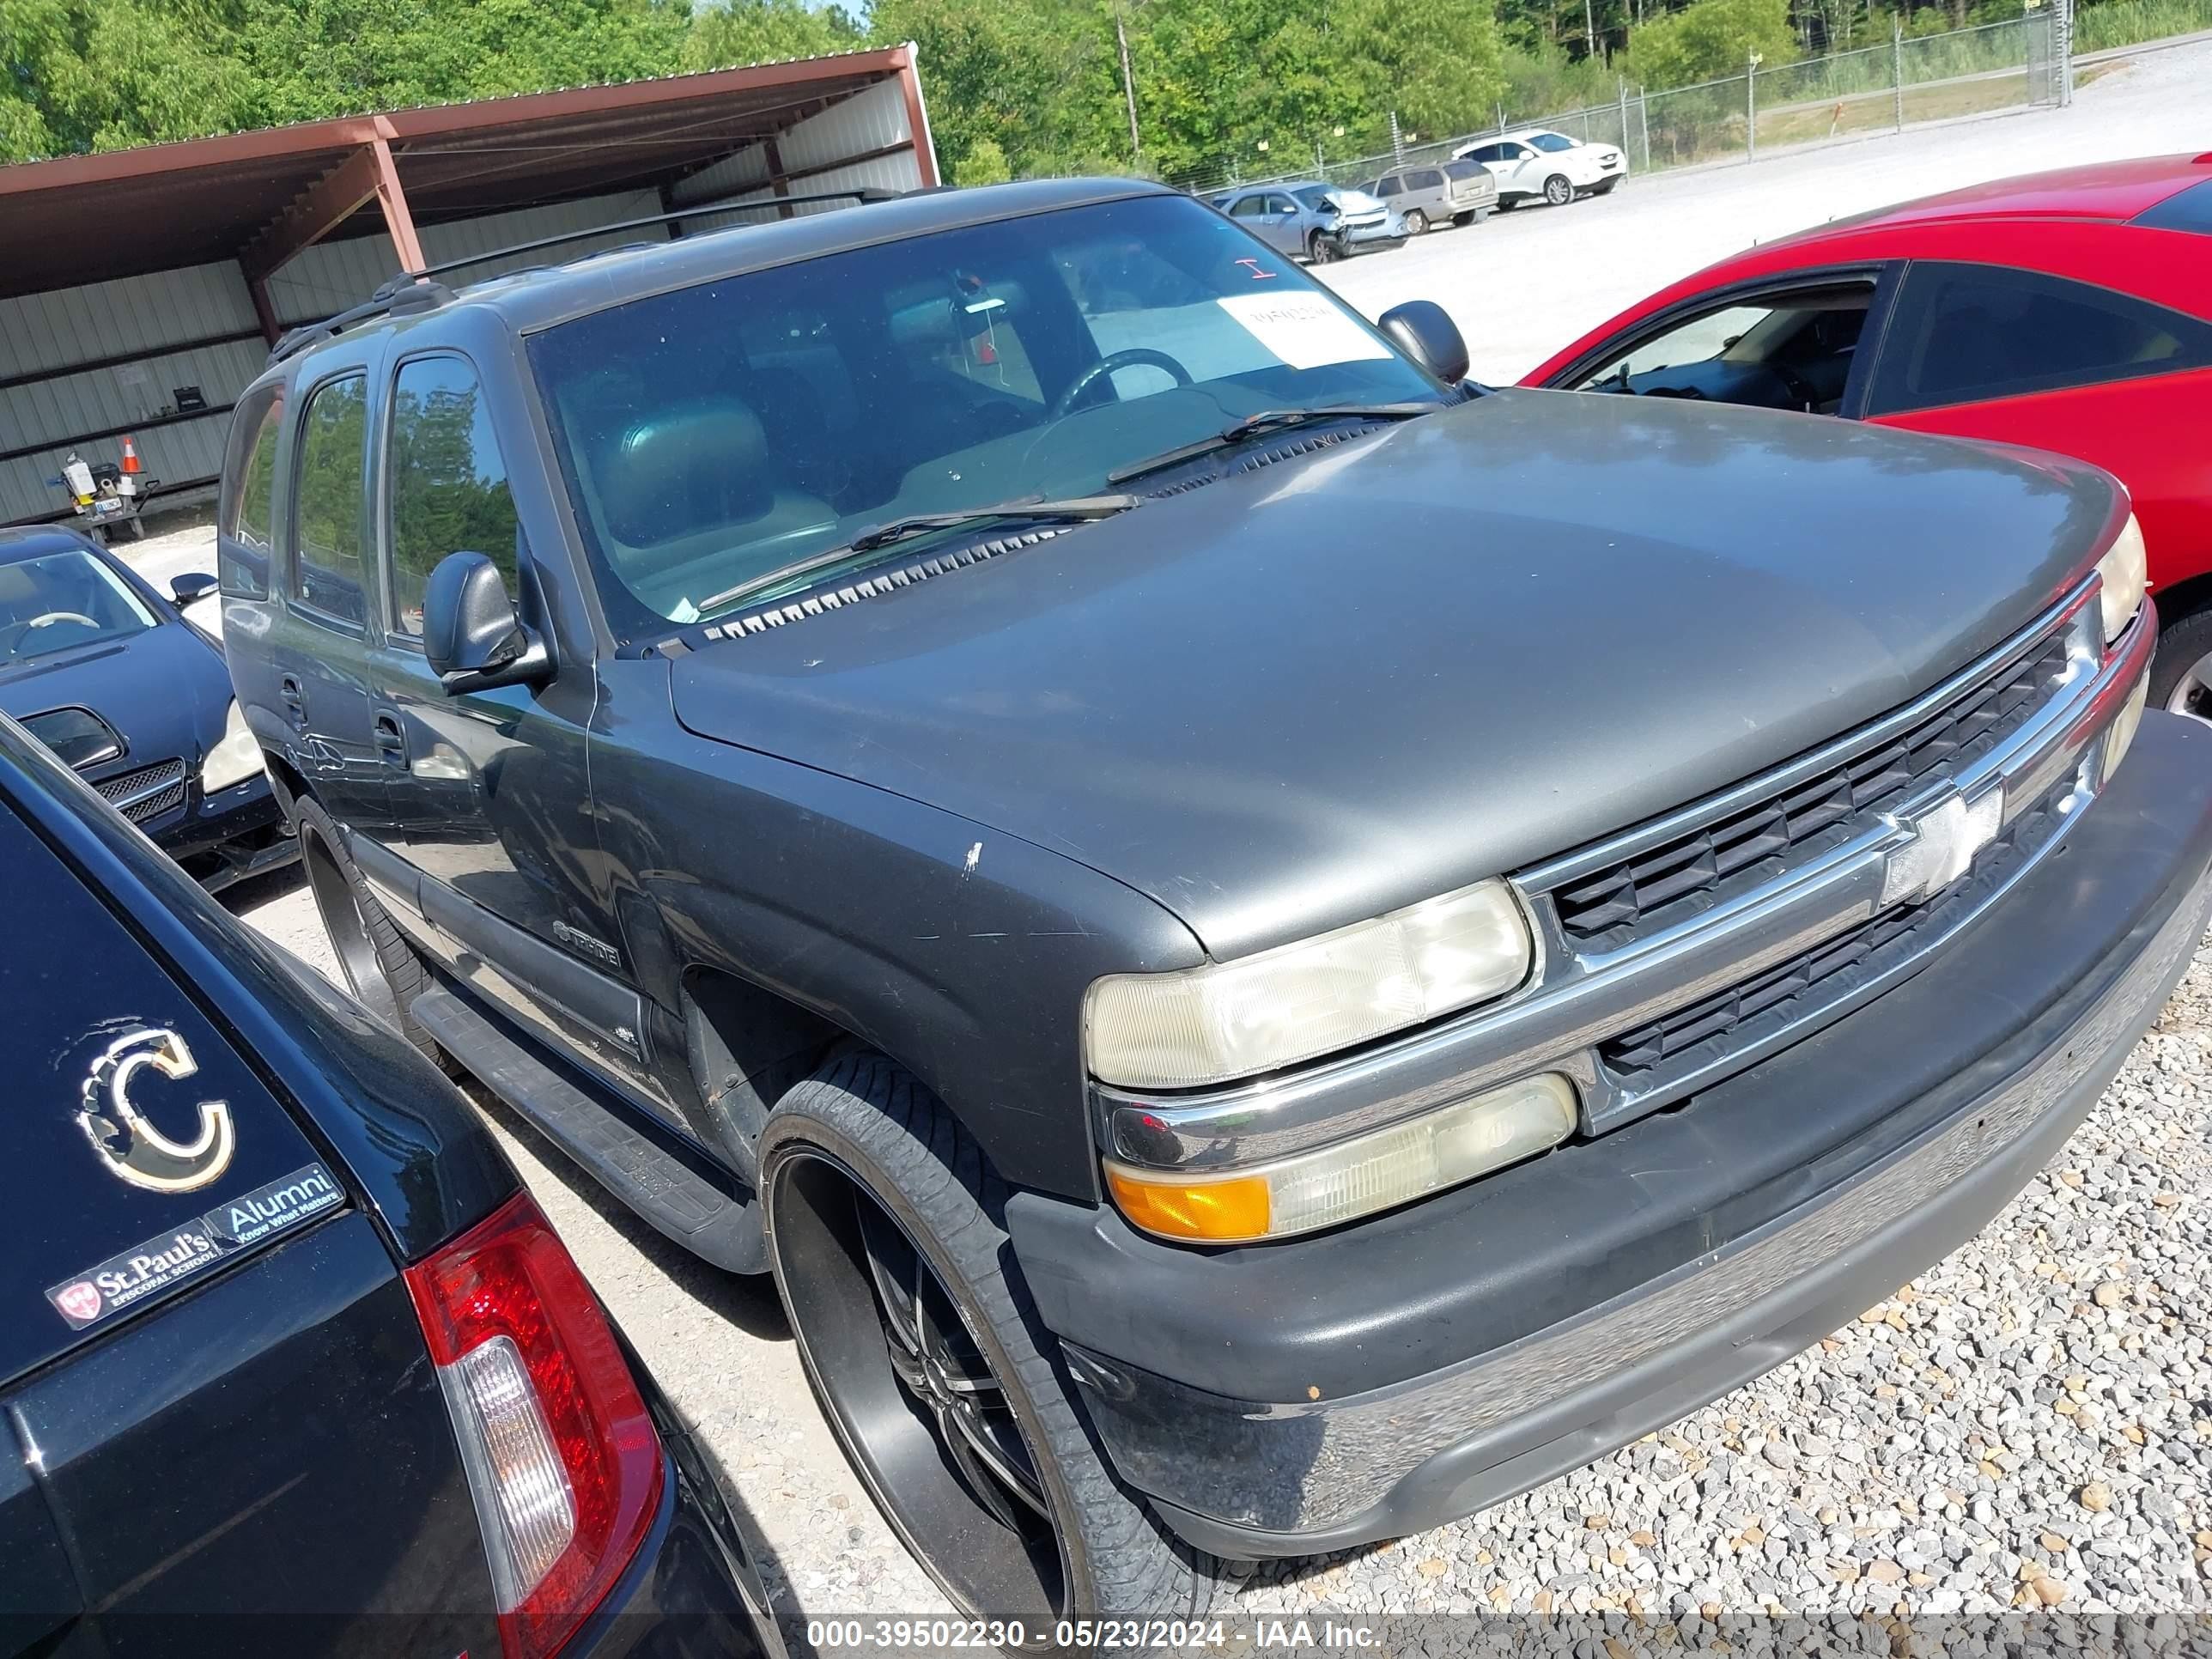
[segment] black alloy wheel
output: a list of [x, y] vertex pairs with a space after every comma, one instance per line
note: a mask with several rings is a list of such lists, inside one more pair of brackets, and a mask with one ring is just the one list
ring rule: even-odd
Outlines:
[[811, 1150], [786, 1159], [777, 1170], [775, 1261], [794, 1310], [794, 1328], [822, 1404], [872, 1495], [903, 1543], [967, 1617], [1021, 1620], [1035, 1640], [1070, 1613], [1067, 1568], [1052, 1502], [1005, 1384], [969, 1329], [944, 1279], [911, 1234], [838, 1158]]
[[883, 1055], [854, 1047], [834, 1054], [778, 1102], [759, 1138], [760, 1184], [771, 1264], [810, 1385], [862, 1483], [902, 1542], [965, 1617], [1021, 1624], [1020, 1646], [1048, 1641], [1058, 1620], [1201, 1614], [1218, 1585], [1211, 1563], [1172, 1536], [1141, 1496], [1119, 1480], [1087, 1424], [1061, 1352], [1023, 1281], [1003, 1220], [1009, 1192], [962, 1125], [914, 1076]]

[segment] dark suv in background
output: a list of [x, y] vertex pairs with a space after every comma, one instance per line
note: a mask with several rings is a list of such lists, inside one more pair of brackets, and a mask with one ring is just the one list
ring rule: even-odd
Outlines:
[[241, 401], [220, 512], [225, 612], [237, 690], [287, 800], [336, 950], [362, 1000], [426, 1051], [476, 1073], [667, 1236], [733, 1272], [775, 1272], [823, 1407], [890, 1522], [963, 1607], [1027, 1621], [1203, 1606], [1210, 1560], [1342, 1548], [1459, 1517], [1667, 1423], [1826, 1334], [1977, 1231], [2064, 1140], [2157, 1012], [2212, 910], [2212, 730], [2142, 708], [2152, 636], [2140, 534], [2108, 476], [2057, 459], [1700, 404], [1483, 391], [1443, 313], [1417, 301], [1370, 325], [1221, 214], [1153, 185], [1116, 180], [933, 192], [608, 253], [455, 290], [413, 280], [291, 342]]
[[0, 1312], [0, 1655], [503, 1655], [505, 1658], [781, 1653], [745, 1543], [720, 1487], [481, 1124], [422, 1057], [337, 992], [244, 930], [16, 724], [0, 716], [0, 894], [11, 925], [0, 952], [0, 1062], [10, 1081]]

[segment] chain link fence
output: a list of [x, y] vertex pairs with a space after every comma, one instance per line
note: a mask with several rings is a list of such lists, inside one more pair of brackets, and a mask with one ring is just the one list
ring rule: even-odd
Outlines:
[[1466, 147], [1511, 131], [1540, 127], [1625, 151], [1632, 173], [1775, 155], [1933, 122], [2071, 100], [2067, 8], [2058, 0], [2045, 0], [2015, 19], [1917, 38], [1899, 32], [1877, 44], [1772, 68], [1747, 64], [1745, 73], [1693, 86], [1653, 91], [1623, 85], [1613, 102], [1504, 120], [1496, 127], [1359, 157], [1330, 158], [1316, 145], [1313, 167], [1282, 173], [1279, 158], [1259, 156], [1255, 168], [1224, 162], [1170, 181], [1200, 196], [1243, 185], [1322, 178], [1333, 184], [1359, 186], [1393, 167], [1437, 165]]

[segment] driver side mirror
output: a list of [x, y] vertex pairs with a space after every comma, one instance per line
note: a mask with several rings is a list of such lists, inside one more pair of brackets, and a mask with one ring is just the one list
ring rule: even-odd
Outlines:
[[1419, 300], [1404, 302], [1381, 314], [1377, 325], [1392, 342], [1448, 386], [1456, 386], [1466, 379], [1469, 367], [1469, 353], [1459, 330], [1442, 307], [1433, 301]]
[[463, 550], [449, 554], [431, 571], [423, 600], [423, 642], [427, 659], [448, 692], [462, 693], [510, 684], [540, 683], [551, 675], [551, 658], [542, 639], [521, 622], [495, 563], [483, 552]]
[[217, 577], [207, 572], [185, 572], [173, 578], [171, 586], [171, 594], [175, 604], [180, 607], [187, 605], [205, 595], [217, 586]]

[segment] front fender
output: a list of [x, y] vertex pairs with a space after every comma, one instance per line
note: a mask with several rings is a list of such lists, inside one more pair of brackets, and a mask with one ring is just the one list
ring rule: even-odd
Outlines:
[[590, 764], [611, 889], [642, 991], [665, 1008], [678, 1008], [684, 973], [700, 968], [738, 975], [826, 1020], [899, 1060], [940, 1097], [1011, 1182], [1072, 1196], [1095, 1198], [1097, 1158], [1086, 1110], [1080, 1027], [1083, 992], [1102, 973], [1194, 966], [1204, 956], [1190, 931], [1152, 899], [1083, 865], [1019, 839], [878, 788], [654, 723], [645, 749], [641, 723], [617, 726], [621, 738], [595, 737]]

